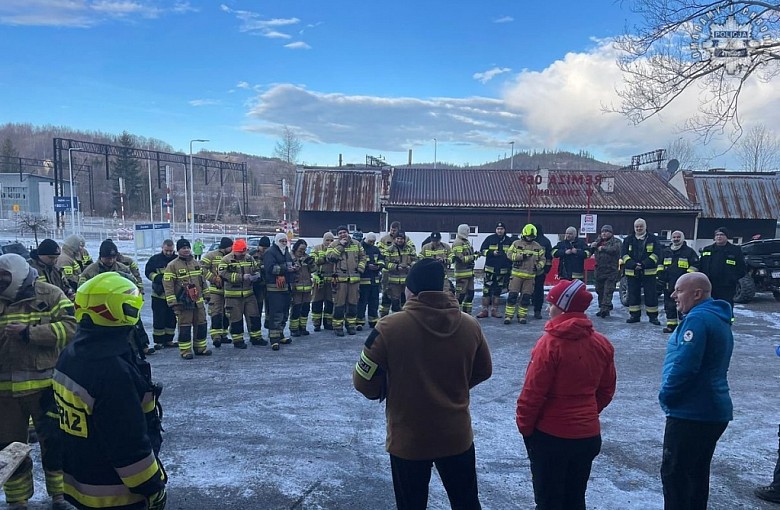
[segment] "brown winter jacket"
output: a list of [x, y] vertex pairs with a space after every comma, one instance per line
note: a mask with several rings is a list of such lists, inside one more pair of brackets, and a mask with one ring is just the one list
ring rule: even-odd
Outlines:
[[421, 293], [407, 301], [402, 311], [383, 318], [369, 336], [353, 373], [353, 383], [356, 389], [370, 399], [386, 398], [387, 435], [386, 448], [390, 454], [409, 460], [431, 459], [459, 454], [467, 450], [474, 441], [469, 408], [470, 389], [492, 376], [492, 362], [488, 344], [476, 319], [460, 311], [457, 299], [449, 292], [429, 291]]

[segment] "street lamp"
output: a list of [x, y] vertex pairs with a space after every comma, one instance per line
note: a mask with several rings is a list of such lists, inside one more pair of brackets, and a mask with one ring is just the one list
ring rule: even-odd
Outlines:
[[433, 138], [434, 144], [434, 171], [437, 167], [437, 139], [435, 138]]
[[[189, 147], [190, 167], [189, 171], [190, 189], [190, 203], [191, 225], [191, 242], [194, 242], [195, 234], [195, 220], [194, 197], [194, 188], [193, 165], [193, 159], [192, 146], [194, 142], [198, 142], [205, 143], [211, 141], [206, 139], [194, 139], [189, 141]], [[186, 184], [185, 186], [185, 204], [186, 202]]]
[[513, 141], [510, 142], [509, 142], [511, 146], [511, 151], [510, 166], [510, 170], [513, 170], [514, 149], [514, 147], [515, 142]]
[[75, 209], [74, 196], [73, 174], [72, 169], [72, 151], [81, 151], [84, 149], [79, 147], [77, 148], [72, 147], [68, 148], [69, 170], [69, 179], [70, 207], [71, 223], [72, 233], [76, 235]]

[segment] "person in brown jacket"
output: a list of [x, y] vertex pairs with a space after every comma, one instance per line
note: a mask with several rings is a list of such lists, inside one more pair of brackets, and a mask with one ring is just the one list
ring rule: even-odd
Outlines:
[[353, 383], [356, 389], [369, 399], [382, 401], [386, 398], [387, 433], [386, 448], [390, 456], [396, 503], [399, 509], [426, 508], [431, 468], [435, 464], [453, 508], [479, 509], [473, 433], [469, 408], [470, 389], [492, 376], [492, 362], [488, 344], [476, 319], [460, 311], [458, 301], [451, 292], [441, 291], [445, 267], [434, 259], [424, 259], [413, 266], [406, 279], [406, 303], [402, 311], [382, 318], [368, 337], [359, 359], [353, 371]]

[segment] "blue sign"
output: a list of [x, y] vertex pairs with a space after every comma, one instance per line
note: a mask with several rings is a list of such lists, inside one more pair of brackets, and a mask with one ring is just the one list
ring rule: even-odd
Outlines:
[[[71, 210], [71, 197], [67, 196], [63, 196], [59, 197], [55, 196], [54, 199], [54, 208], [55, 212], [63, 212]], [[75, 210], [79, 210], [79, 204], [78, 197], [72, 197]]]

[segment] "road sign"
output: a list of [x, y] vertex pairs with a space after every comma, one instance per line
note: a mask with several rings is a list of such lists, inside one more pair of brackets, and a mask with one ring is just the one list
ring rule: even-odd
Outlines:
[[[54, 208], [55, 212], [61, 212], [70, 211], [71, 207], [71, 197], [67, 196], [54, 196]], [[76, 210], [79, 210], [79, 204], [78, 197], [73, 197], [73, 204]]]
[[597, 232], [597, 214], [581, 214], [581, 222], [580, 233], [590, 234]]

